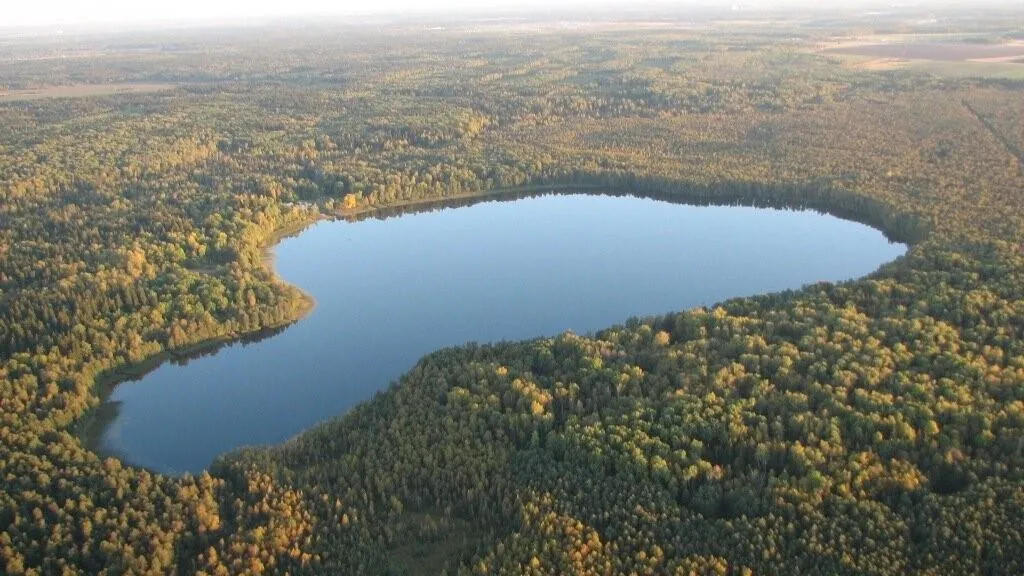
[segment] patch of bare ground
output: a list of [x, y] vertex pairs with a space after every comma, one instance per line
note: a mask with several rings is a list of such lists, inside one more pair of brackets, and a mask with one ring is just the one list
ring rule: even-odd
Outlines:
[[855, 68], [866, 70], [877, 71], [904, 69], [909, 64], [908, 60], [896, 58], [881, 58], [853, 64]]
[[95, 96], [102, 96], [120, 94], [132, 94], [154, 92], [173, 89], [176, 85], [170, 84], [118, 84], [83, 84], [56, 86], [6, 91], [0, 90], [0, 101], [29, 100], [51, 98], [75, 98]]
[[882, 59], [893, 58], [912, 60], [954, 61], [975, 61], [990, 62], [1007, 61], [1024, 57], [1024, 45], [1016, 43], [990, 45], [986, 44], [974, 44], [951, 42], [913, 42], [891, 41], [878, 43], [861, 43], [847, 42], [825, 49], [825, 52], [878, 58]]
[[986, 58], [981, 58], [969, 59], [970, 62], [989, 63], [999, 63], [1003, 62], [1014, 63], [1024, 63], [1024, 58], [1019, 54], [1016, 55]]

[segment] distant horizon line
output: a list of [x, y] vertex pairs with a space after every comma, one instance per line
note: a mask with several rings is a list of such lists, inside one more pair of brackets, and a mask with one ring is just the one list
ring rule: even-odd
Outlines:
[[624, 18], [655, 11], [661, 15], [678, 14], [695, 9], [703, 13], [692, 16], [706, 16], [710, 13], [772, 13], [805, 10], [812, 14], [831, 13], [847, 15], [851, 12], [869, 14], [885, 8], [879, 15], [933, 10], [937, 12], [954, 8], [1003, 8], [1011, 12], [1015, 7], [1006, 5], [1002, 0], [921, 0], [895, 4], [888, 0], [842, 1], [825, 6], [805, 0], [693, 0], [683, 3], [666, 0], [597, 0], [593, 4], [575, 0], [565, 3], [531, 0], [518, 4], [435, 6], [428, 5], [402, 6], [387, 4], [373, 8], [333, 8], [303, 12], [275, 12], [244, 14], [149, 15], [137, 14], [122, 18], [101, 18], [72, 21], [44, 21], [0, 22], [0, 33], [59, 34], [64, 31], [116, 31], [149, 30], [164, 28], [202, 28], [243, 25], [247, 26], [356, 18], [362, 20], [443, 20], [455, 17], [516, 17], [539, 20], [553, 16], [584, 16], [606, 18], [611, 10], [619, 10]]

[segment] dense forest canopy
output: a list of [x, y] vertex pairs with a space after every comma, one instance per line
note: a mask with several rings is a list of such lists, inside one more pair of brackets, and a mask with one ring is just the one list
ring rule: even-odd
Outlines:
[[[1009, 10], [978, 15], [943, 14], [940, 24], [912, 13], [830, 19], [777, 14], [767, 23], [721, 15], [648, 17], [620, 22], [471, 21], [444, 26], [420, 22], [350, 26], [338, 23], [108, 35], [10, 36], [0, 42], [0, 506], [0, 565], [6, 574], [318, 573], [683, 574], [811, 573], [940, 574], [1024, 572], [1024, 123], [1024, 86], [1009, 62], [880, 62], [841, 52], [845, 45], [908, 40], [1008, 46], [1021, 41], [1022, 14]], [[560, 188], [622, 191], [689, 202], [814, 208], [872, 224], [912, 247], [907, 256], [862, 280], [724, 302], [716, 306], [627, 321], [598, 333], [440, 350], [368, 403], [281, 446], [224, 455], [208, 474], [173, 479], [96, 455], [80, 439], [108, 386], [176, 354], [287, 325], [308, 306], [300, 292], [276, 280], [262, 253], [280, 235], [324, 217], [357, 217], [414, 203]]]

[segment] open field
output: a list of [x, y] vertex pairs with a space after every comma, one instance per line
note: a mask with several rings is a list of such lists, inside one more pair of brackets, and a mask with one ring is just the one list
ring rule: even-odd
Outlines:
[[1018, 62], [941, 61], [929, 60], [912, 60], [897, 58], [874, 58], [859, 56], [849, 56], [843, 55], [842, 57], [847, 67], [858, 70], [877, 72], [893, 71], [897, 70], [922, 72], [944, 78], [953, 79], [983, 78], [987, 79], [1024, 80], [1024, 65]]
[[820, 53], [841, 58], [849, 68], [870, 71], [908, 70], [927, 73], [946, 78], [991, 78], [1015, 80], [1024, 79], [1024, 43], [1014, 42], [999, 44], [978, 44], [936, 41], [905, 35], [881, 36], [876, 35], [860, 38], [854, 38], [817, 46]]
[[936, 61], [923, 60], [910, 62], [908, 69], [929, 73], [944, 78], [980, 78], [1014, 80], [1024, 80], [1024, 64], [1008, 62], [989, 62], [967, 61], [956, 62], [948, 61]]
[[123, 94], [135, 94], [174, 89], [174, 84], [115, 84], [89, 84], [57, 86], [9, 91], [0, 91], [0, 102], [7, 101], [44, 99], [49, 98], [74, 98]]
[[995, 45], [942, 42], [884, 42], [842, 46], [825, 50], [826, 53], [835, 53], [882, 58], [897, 58], [913, 60], [953, 61], [1010, 61], [1024, 57], [1024, 43], [1011, 43]]
[[878, 59], [872, 59], [864, 61], [858, 61], [854, 66], [859, 69], [875, 71], [905, 69], [909, 63], [907, 60], [896, 58], [880, 58]]

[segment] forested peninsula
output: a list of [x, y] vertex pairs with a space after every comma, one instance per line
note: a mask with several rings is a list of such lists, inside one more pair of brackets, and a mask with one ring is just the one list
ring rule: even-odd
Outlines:
[[[767, 25], [727, 14], [648, 15], [625, 21], [571, 20], [362, 23], [328, 22], [233, 28], [3, 37], [0, 82], [0, 572], [7, 574], [1024, 574], [1024, 78], [1013, 66], [956, 56], [980, 46], [1019, 46], [1022, 15], [1009, 9], [986, 16], [949, 14], [936, 26], [915, 16], [820, 18], [779, 12]], [[322, 219], [385, 216], [404, 206], [563, 190], [630, 194], [690, 203], [813, 209], [870, 224], [911, 247], [906, 255], [867, 277], [629, 320], [596, 333], [440, 349], [368, 402], [283, 444], [223, 455], [201, 476], [168, 477], [94, 453], [81, 438], [110, 386], [168, 357], [286, 326], [310, 305], [298, 289], [279, 282], [263, 256], [279, 235]], [[931, 42], [954, 27], [940, 59], [865, 56], [864, 44]]]

